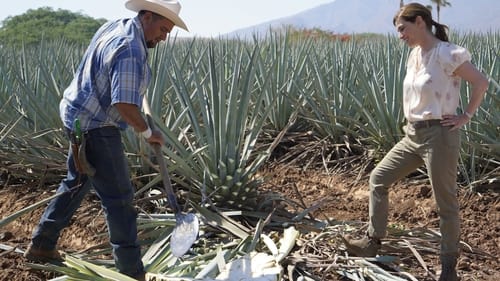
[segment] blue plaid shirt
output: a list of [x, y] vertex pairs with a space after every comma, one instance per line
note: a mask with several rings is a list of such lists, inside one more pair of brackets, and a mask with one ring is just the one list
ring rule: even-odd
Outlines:
[[65, 127], [72, 129], [74, 120], [78, 118], [81, 124], [82, 132], [106, 126], [114, 126], [124, 130], [128, 125], [122, 119], [114, 104], [119, 103], [136, 104], [140, 109], [142, 105], [142, 96], [145, 92], [151, 77], [151, 71], [147, 61], [148, 53], [143, 30], [139, 18], [135, 17], [131, 19], [124, 19], [106, 23], [97, 31], [84, 55], [73, 80], [64, 93], [63, 99], [60, 103], [60, 115]]

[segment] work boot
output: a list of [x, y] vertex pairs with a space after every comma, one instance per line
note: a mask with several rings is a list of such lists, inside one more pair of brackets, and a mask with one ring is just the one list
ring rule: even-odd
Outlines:
[[30, 261], [35, 262], [44, 262], [42, 263], [51, 262], [57, 262], [59, 263], [64, 261], [64, 260], [60, 254], [56, 249], [50, 250], [46, 250], [33, 246], [33, 244], [30, 244], [28, 248], [24, 253], [24, 257]]
[[457, 270], [456, 272], [457, 259], [455, 258], [446, 258], [441, 260], [442, 268], [441, 274], [439, 280], [440, 281], [457, 281], [458, 279]]
[[137, 280], [140, 281], [146, 281], [146, 274], [145, 272], [141, 274], [136, 277]]
[[349, 235], [344, 236], [346, 237], [342, 236], [343, 241], [346, 247], [349, 254], [360, 257], [375, 257], [378, 251], [381, 247], [381, 242], [379, 238], [371, 237], [367, 235], [360, 239], [354, 239]]

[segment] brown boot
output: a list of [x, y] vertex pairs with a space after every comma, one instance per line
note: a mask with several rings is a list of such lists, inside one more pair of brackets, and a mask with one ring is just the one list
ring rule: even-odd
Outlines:
[[375, 257], [378, 251], [381, 247], [381, 242], [379, 238], [370, 237], [367, 235], [360, 239], [354, 239], [349, 235], [344, 236], [346, 237], [342, 236], [342, 238], [344, 243], [347, 248], [348, 253], [355, 256], [364, 257]]
[[24, 257], [30, 261], [35, 262], [63, 262], [64, 260], [56, 249], [50, 250], [44, 250], [40, 248], [36, 247], [31, 244], [30, 244], [28, 248], [24, 253]]
[[146, 273], [143, 273], [138, 276], [135, 278], [139, 281], [146, 281]]
[[457, 258], [446, 258], [441, 260], [442, 267], [442, 271], [440, 276], [439, 281], [458, 281], [458, 277], [456, 269], [457, 262]]

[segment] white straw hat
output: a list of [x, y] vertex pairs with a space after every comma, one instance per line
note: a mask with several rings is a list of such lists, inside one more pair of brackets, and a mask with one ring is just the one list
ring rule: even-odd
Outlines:
[[179, 2], [175, 0], [128, 0], [125, 4], [126, 8], [133, 11], [138, 12], [142, 10], [150, 11], [155, 13], [161, 15], [170, 20], [177, 26], [187, 31], [189, 30], [183, 20], [179, 16], [181, 6]]

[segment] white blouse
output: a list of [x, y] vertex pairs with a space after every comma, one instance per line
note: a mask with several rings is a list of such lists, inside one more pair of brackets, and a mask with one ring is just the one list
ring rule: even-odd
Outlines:
[[471, 56], [468, 50], [464, 48], [448, 42], [439, 42], [436, 46], [423, 55], [419, 46], [415, 47], [411, 52], [408, 58], [406, 75], [403, 84], [403, 93], [404, 97], [403, 106], [405, 117], [409, 122], [434, 119], [442, 119], [442, 115], [455, 114], [459, 103], [461, 79], [453, 73], [463, 62], [470, 61]]

